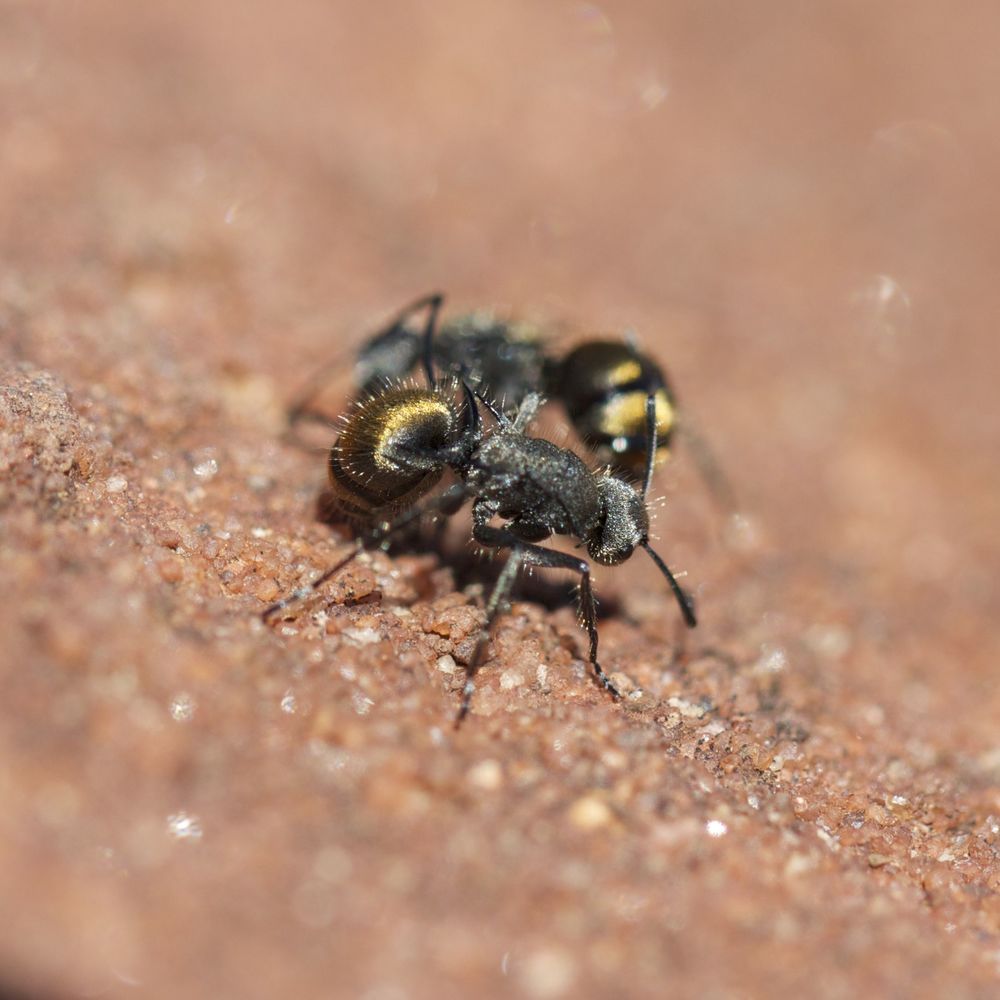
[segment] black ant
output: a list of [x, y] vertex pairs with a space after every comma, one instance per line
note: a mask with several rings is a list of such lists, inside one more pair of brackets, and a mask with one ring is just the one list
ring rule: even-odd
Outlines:
[[[684, 437], [706, 484], [729, 512], [736, 508], [732, 491], [709, 447], [680, 409], [667, 377], [657, 362], [624, 339], [587, 339], [562, 356], [547, 351], [539, 328], [527, 322], [500, 319], [484, 311], [459, 316], [435, 326], [445, 296], [438, 293], [417, 299], [366, 340], [355, 358], [354, 382], [360, 396], [372, 395], [388, 382], [412, 375], [422, 363], [425, 370], [431, 364], [468, 382], [473, 391], [515, 407], [531, 393], [560, 402], [579, 437], [599, 461], [609, 463], [621, 476], [640, 483], [647, 459], [646, 400], [654, 396], [657, 435], [655, 455], [657, 465], [666, 460], [676, 434]], [[319, 372], [290, 413], [292, 421], [315, 415], [311, 404], [331, 372], [342, 365], [339, 358]], [[413, 327], [410, 319], [426, 308], [433, 317], [434, 339]]]
[[[655, 397], [647, 396], [645, 411], [647, 442], [645, 472], [641, 490], [609, 472], [594, 473], [574, 452], [525, 433], [542, 401], [537, 393], [528, 393], [511, 419], [462, 379], [436, 380], [433, 364], [433, 337], [440, 297], [431, 297], [425, 303], [428, 308], [423, 359], [428, 388], [392, 381], [356, 402], [342, 420], [341, 432], [328, 455], [331, 487], [346, 513], [373, 525], [345, 558], [308, 585], [263, 611], [265, 620], [309, 595], [357, 556], [366, 545], [379, 545], [426, 513], [454, 514], [466, 501], [472, 500], [473, 539], [485, 548], [510, 550], [486, 605], [486, 620], [467, 667], [467, 679], [455, 723], [457, 727], [469, 712], [480, 662], [496, 618], [506, 605], [518, 572], [524, 566], [569, 570], [579, 575], [580, 614], [589, 638], [589, 659], [598, 681], [615, 699], [622, 697], [599, 664], [596, 612], [588, 560], [536, 544], [556, 534], [575, 538], [599, 564], [616, 565], [626, 561], [638, 547], [644, 549], [667, 579], [688, 627], [696, 626], [694, 603], [650, 544], [647, 499], [655, 462], [657, 435]], [[448, 469], [459, 479], [427, 505], [416, 506]], [[479, 404], [491, 413], [496, 427], [484, 434]]]

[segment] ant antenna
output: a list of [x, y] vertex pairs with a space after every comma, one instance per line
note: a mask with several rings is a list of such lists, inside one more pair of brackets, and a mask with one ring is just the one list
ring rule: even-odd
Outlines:
[[693, 599], [678, 583], [675, 577], [662, 559], [647, 542], [642, 542], [641, 546], [648, 554], [666, 578], [678, 603], [687, 626], [693, 629], [697, 624]]
[[642, 494], [643, 502], [647, 499], [651, 486], [656, 458], [657, 444], [656, 400], [653, 393], [649, 392], [646, 399], [645, 413], [646, 421], [646, 462], [643, 483]]
[[[643, 502], [647, 498], [651, 485], [654, 469], [657, 443], [656, 402], [654, 394], [650, 392], [647, 396], [645, 409], [646, 421], [646, 441], [647, 451], [642, 493]], [[681, 588], [673, 574], [663, 560], [647, 542], [642, 542], [642, 546], [666, 578], [680, 607], [684, 620], [688, 627], [695, 627], [697, 623], [693, 600], [689, 594]]]

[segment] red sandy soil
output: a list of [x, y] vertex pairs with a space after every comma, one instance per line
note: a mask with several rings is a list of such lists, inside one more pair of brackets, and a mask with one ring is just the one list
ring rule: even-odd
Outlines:
[[[1000, 693], [998, 689], [998, 364], [1000, 12], [990, 3], [607, 3], [128, 3], [0, 5], [0, 571], [3, 581], [0, 734], [0, 989], [30, 997], [534, 997], [990, 996], [1000, 991]], [[350, 532], [316, 517], [324, 459], [281, 441], [284, 403], [306, 376], [417, 293], [444, 288], [454, 309], [496, 304], [582, 332], [633, 330], [664, 364], [739, 491], [743, 518], [731, 521], [711, 502], [684, 451], [658, 477], [657, 545], [697, 596], [702, 624], [686, 637], [662, 581], [647, 562], [601, 572], [603, 660], [630, 695], [616, 706], [591, 681], [573, 608], [523, 598], [498, 626], [472, 716], [457, 734], [450, 727], [490, 568], [456, 574], [449, 557], [423, 552], [364, 557], [287, 622], [264, 627], [259, 610], [346, 552]]]

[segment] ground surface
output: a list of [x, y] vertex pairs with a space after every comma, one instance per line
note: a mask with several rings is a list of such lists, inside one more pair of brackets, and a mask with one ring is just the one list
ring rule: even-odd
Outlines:
[[[992, 4], [965, 4], [959, 21], [940, 4], [508, 3], [288, 4], [0, 5], [0, 550], [3, 707], [0, 711], [0, 978], [31, 996], [295, 997], [996, 995], [1000, 970], [1000, 694], [998, 690], [997, 371], [1000, 16]], [[620, 707], [588, 679], [573, 610], [522, 601], [499, 625], [473, 716], [457, 735], [449, 727], [488, 569], [460, 578], [434, 554], [379, 555], [357, 565], [290, 623], [264, 628], [259, 609], [343, 553], [347, 533], [316, 519], [323, 459], [281, 443], [282, 404], [306, 374], [414, 295], [440, 286], [462, 307], [497, 303], [585, 330], [635, 330], [661, 359], [737, 485], [747, 517], [728, 525], [682, 454], [659, 477], [658, 545], [697, 595], [703, 622], [680, 649], [676, 610], [649, 564], [600, 573], [604, 662], [634, 694]]]

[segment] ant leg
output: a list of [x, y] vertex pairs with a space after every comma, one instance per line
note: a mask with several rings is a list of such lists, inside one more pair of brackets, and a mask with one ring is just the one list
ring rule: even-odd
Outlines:
[[621, 695], [601, 666], [598, 659], [598, 638], [596, 604], [593, 593], [589, 563], [568, 554], [535, 545], [525, 545], [525, 563], [538, 566], [542, 568], [566, 569], [580, 574], [579, 593], [579, 609], [583, 625], [587, 632], [589, 640], [589, 660], [599, 683], [616, 700], [620, 699]]
[[482, 628], [472, 655], [466, 668], [466, 682], [463, 689], [461, 705], [455, 719], [454, 728], [458, 728], [470, 710], [475, 688], [474, 678], [479, 668], [481, 659], [491, 634], [493, 624], [500, 613], [507, 605], [509, 596], [522, 562], [522, 554], [519, 548], [514, 548], [507, 560], [495, 584], [486, 607], [486, 620]]
[[722, 468], [714, 451], [706, 439], [692, 422], [686, 413], [679, 415], [676, 429], [679, 436], [683, 438], [703, 481], [715, 499], [727, 514], [736, 514], [739, 509], [734, 489]]
[[467, 487], [460, 483], [450, 487], [427, 504], [410, 508], [392, 520], [383, 522], [356, 539], [353, 548], [348, 554], [310, 583], [293, 591], [286, 597], [272, 604], [261, 613], [262, 619], [266, 621], [282, 610], [311, 596], [322, 585], [356, 558], [365, 548], [384, 544], [394, 534], [425, 515], [432, 513], [442, 513], [448, 516], [458, 511], [467, 496]]
[[476, 389], [474, 396], [485, 406], [499, 426], [506, 428], [510, 426], [510, 422], [500, 407], [489, 398]]
[[485, 511], [474, 517], [473, 538], [484, 545], [493, 548], [511, 548], [512, 552], [491, 597], [487, 615], [487, 622], [468, 668], [471, 672], [463, 697], [462, 706], [456, 719], [456, 727], [468, 712], [474, 690], [471, 676], [478, 668], [478, 656], [488, 637], [490, 628], [498, 612], [499, 603], [493, 608], [502, 581], [506, 584], [507, 594], [500, 595], [503, 599], [508, 596], [513, 577], [508, 582], [503, 579], [516, 559], [512, 574], [522, 565], [532, 565], [540, 568], [565, 569], [580, 574], [579, 607], [583, 625], [587, 631], [589, 640], [589, 659], [599, 683], [616, 699], [622, 697], [600, 665], [598, 658], [598, 635], [596, 619], [596, 605], [592, 589], [589, 563], [571, 555], [522, 541], [507, 529], [494, 527], [482, 522], [482, 518], [491, 512]]
[[542, 396], [538, 393], [532, 392], [527, 394], [520, 404], [512, 425], [512, 430], [516, 433], [523, 433], [534, 419], [543, 402]]
[[[314, 407], [314, 403], [333, 375], [342, 371], [345, 356], [341, 353], [314, 373], [307, 383], [299, 392], [288, 408], [287, 419], [289, 427], [293, 427], [298, 423], [305, 420], [325, 422], [329, 419]], [[402, 334], [406, 321], [414, 314], [425, 308], [429, 310], [428, 328], [432, 328], [444, 299], [443, 293], [432, 293], [416, 300], [405, 307], [391, 320], [368, 339], [367, 344], [368, 348], [381, 338], [389, 338], [396, 334]], [[414, 335], [412, 357], [399, 374], [403, 375], [411, 369], [418, 359], [419, 341]], [[432, 377], [429, 383], [433, 386], [434, 382]]]
[[434, 363], [433, 340], [439, 311], [444, 299], [443, 293], [434, 293], [423, 300], [419, 300], [416, 306], [421, 309], [425, 304], [428, 308], [428, 318], [421, 339], [423, 347], [422, 356], [422, 361], [429, 388], [434, 389], [436, 385], [436, 379], [434, 373]]
[[359, 555], [363, 548], [362, 541], [357, 539], [351, 552], [310, 583], [293, 591], [285, 597], [270, 605], [261, 613], [261, 617], [265, 622], [284, 609], [306, 599], [317, 591], [319, 587], [351, 562]]

